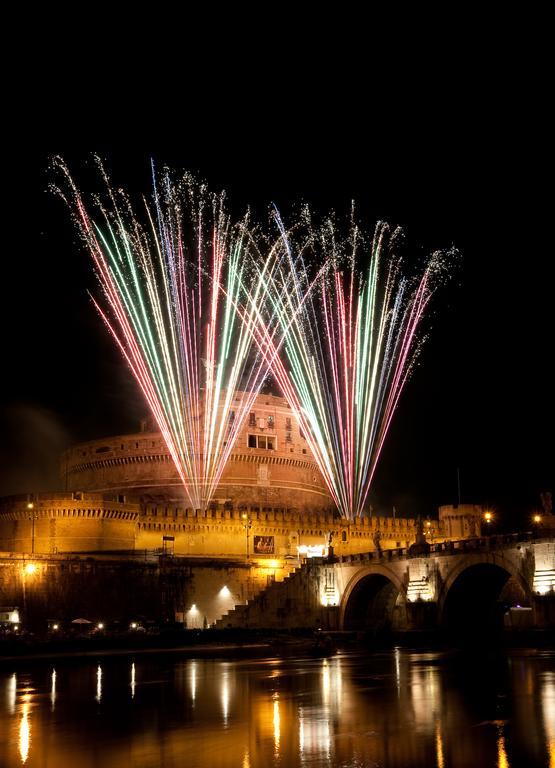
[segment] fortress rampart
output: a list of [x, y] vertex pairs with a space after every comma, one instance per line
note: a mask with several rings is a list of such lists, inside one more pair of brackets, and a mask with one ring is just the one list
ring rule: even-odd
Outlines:
[[[136, 434], [104, 438], [75, 445], [63, 454], [61, 462], [61, 492], [0, 499], [0, 550], [36, 554], [115, 552], [161, 552], [190, 557], [278, 560], [325, 552], [330, 542], [338, 555], [409, 546], [417, 538], [416, 520], [368, 514], [352, 523], [339, 518], [312, 454], [285, 398], [260, 394], [242, 426], [209, 509], [190, 509], [183, 487], [161, 435], [147, 419]], [[423, 530], [429, 542], [476, 536], [480, 531], [481, 507], [467, 506], [440, 508], [439, 520], [427, 521]]]

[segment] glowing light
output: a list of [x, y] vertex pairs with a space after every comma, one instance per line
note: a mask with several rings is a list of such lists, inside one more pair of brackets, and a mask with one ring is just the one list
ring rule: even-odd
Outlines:
[[396, 685], [397, 689], [398, 699], [400, 696], [401, 684], [400, 661], [400, 651], [399, 647], [395, 647], [394, 650], [395, 672]]
[[51, 690], [50, 695], [51, 705], [51, 709], [52, 713], [55, 709], [56, 695], [56, 671], [54, 668], [51, 675]]
[[135, 663], [133, 662], [131, 665], [131, 680], [130, 684], [131, 690], [131, 696], [133, 699], [135, 695], [136, 679]]
[[68, 204], [82, 236], [87, 245], [105, 298], [104, 307], [93, 301], [134, 376], [160, 430], [193, 509], [205, 510], [212, 498], [243, 423], [267, 375], [271, 358], [253, 349], [253, 328], [268, 278], [267, 268], [251, 268], [260, 256], [247, 217], [233, 224], [224, 205], [225, 194], [211, 194], [188, 174], [177, 180], [167, 171], [158, 173], [152, 168], [152, 198], [143, 200], [143, 215], [137, 215], [125, 193], [112, 190], [101, 162], [97, 161], [106, 186], [105, 200], [87, 206], [61, 158], [53, 163], [62, 176], [64, 189], [55, 189]]
[[130, 627], [132, 629], [137, 629], [138, 625], [136, 622], [131, 622]]
[[533, 519], [534, 523], [538, 524], [541, 523], [542, 519], [541, 515], [537, 514], [536, 513], [533, 517]]
[[276, 694], [274, 698], [273, 707], [273, 717], [274, 739], [274, 751], [276, 756], [279, 755], [280, 743], [280, 720], [279, 701]]
[[440, 724], [438, 721], [436, 724], [435, 740], [436, 752], [436, 762], [437, 768], [445, 768], [444, 752], [443, 747], [443, 743]]
[[[322, 227], [312, 227], [309, 210], [288, 232], [276, 210], [274, 217], [280, 235], [273, 247], [277, 258], [283, 258], [283, 265], [267, 283], [267, 302], [270, 308], [270, 322], [277, 317], [281, 335], [276, 345], [276, 334], [259, 325], [257, 342], [261, 351], [283, 346], [282, 356], [274, 355], [273, 373], [296, 416], [329, 490], [342, 516], [350, 520], [361, 515], [387, 434], [402, 392], [413, 368], [422, 340], [421, 321], [444, 271], [444, 254], [433, 254], [419, 279], [412, 281], [402, 276], [397, 248], [400, 231], [391, 232], [385, 223], [379, 223], [369, 248], [370, 265], [363, 278], [356, 274], [355, 265], [359, 252], [366, 249], [365, 238], [354, 221], [345, 239], [329, 219]], [[322, 255], [323, 266], [311, 276], [307, 267], [308, 252]]]
[[34, 508], [34, 504], [31, 502], [27, 504], [27, 508], [29, 509], [33, 509]]
[[104, 628], [104, 624], [103, 622], [99, 622], [97, 625], [97, 629], [99, 630], [103, 630]]
[[299, 545], [297, 548], [298, 555], [308, 557], [306, 558], [317, 557], [324, 557], [327, 552], [327, 547], [323, 545]]
[[36, 573], [38, 569], [36, 564], [32, 563], [27, 563], [24, 567], [24, 571], [26, 575], [32, 575]]
[[488, 511], [484, 512], [484, 519], [487, 524], [491, 523], [493, 519], [493, 514], [491, 511]]
[[26, 697], [22, 705], [22, 716], [19, 729], [19, 751], [22, 763], [26, 762], [29, 754], [31, 738], [30, 734], [29, 711], [29, 703]]
[[545, 730], [546, 746], [547, 753], [549, 757], [549, 768], [555, 768], [555, 673], [547, 671], [544, 675], [544, 679], [541, 691], [541, 699], [543, 714], [543, 718]]
[[224, 672], [222, 676], [221, 699], [222, 713], [224, 724], [227, 724], [228, 717], [229, 711], [229, 700], [230, 696], [229, 691], [229, 687], [228, 672]]
[[322, 666], [322, 686], [323, 702], [326, 707], [329, 703], [330, 683], [330, 672], [327, 660], [324, 660]]
[[323, 606], [331, 606], [331, 607], [339, 605], [339, 595], [336, 589], [325, 593], [321, 595], [320, 600], [320, 604]]
[[9, 678], [7, 684], [7, 697], [8, 711], [11, 715], [15, 713], [16, 698], [17, 690], [17, 677], [15, 673]]
[[497, 768], [510, 768], [510, 766], [506, 750], [505, 739], [501, 729], [499, 729], [499, 733], [497, 741]]
[[218, 595], [221, 599], [228, 599], [232, 597], [231, 592], [227, 586], [223, 586], [219, 592]]
[[100, 665], [97, 667], [96, 680], [96, 701], [100, 704], [102, 697], [102, 669]]
[[193, 661], [191, 664], [190, 685], [191, 691], [191, 699], [194, 706], [196, 698], [197, 674], [197, 667], [196, 662]]
[[186, 621], [186, 626], [189, 628], [202, 628], [202, 616], [195, 603], [191, 607], [186, 613], [185, 619]]
[[[193, 510], [205, 510], [213, 497], [236, 439], [270, 369], [292, 408], [328, 488], [343, 518], [361, 516], [393, 416], [422, 344], [421, 323], [444, 270], [445, 254], [433, 253], [418, 278], [403, 277], [398, 250], [401, 233], [380, 221], [371, 239], [352, 221], [346, 237], [329, 220], [315, 227], [306, 208], [288, 232], [276, 209], [273, 219], [278, 231], [273, 241], [247, 218], [233, 224], [224, 205], [224, 195], [213, 195], [187, 175], [177, 181], [167, 170], [160, 174], [152, 168], [152, 198], [143, 202], [144, 215], [138, 216], [126, 194], [112, 189], [100, 161], [99, 168], [106, 185], [105, 200], [86, 204], [61, 158], [54, 161], [63, 178], [65, 191], [56, 190], [67, 201], [88, 248], [105, 300], [94, 303], [134, 376], [160, 430]], [[370, 258], [369, 268], [360, 276], [354, 268], [361, 252]], [[311, 271], [307, 254], [320, 258], [320, 264]]]
[[53, 624], [52, 627], [53, 630], [56, 631], [59, 629], [59, 625], [57, 624]]

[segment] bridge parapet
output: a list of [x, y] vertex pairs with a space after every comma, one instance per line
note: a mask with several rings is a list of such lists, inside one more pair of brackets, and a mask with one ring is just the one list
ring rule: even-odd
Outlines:
[[343, 629], [361, 628], [365, 621], [388, 620], [395, 629], [419, 628], [439, 626], [445, 619], [445, 607], [455, 586], [459, 589], [463, 579], [472, 576], [468, 582], [476, 592], [476, 604], [488, 593], [492, 606], [513, 602], [531, 606], [534, 610], [534, 621], [537, 626], [549, 626], [554, 623], [553, 608], [555, 593], [555, 539], [539, 539], [527, 533], [493, 536], [433, 545], [429, 553], [416, 556], [404, 548], [339, 556], [332, 559], [313, 559], [280, 585], [272, 585], [251, 605], [234, 618], [237, 626], [266, 627], [323, 627]]

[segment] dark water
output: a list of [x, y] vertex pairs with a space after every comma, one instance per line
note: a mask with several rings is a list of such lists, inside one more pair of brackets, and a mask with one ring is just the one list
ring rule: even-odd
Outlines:
[[326, 659], [302, 659], [239, 661], [180, 660], [176, 657], [120, 658], [36, 665], [22, 663], [15, 669], [0, 668], [0, 766], [38, 766], [45, 768], [88, 768], [93, 766], [137, 768], [172, 767], [256, 768], [260, 766], [337, 766], [357, 768], [364, 766], [447, 768], [490, 766], [500, 768], [555, 768], [555, 653], [521, 651], [507, 655], [450, 655], [395, 650], [370, 656], [339, 655]]

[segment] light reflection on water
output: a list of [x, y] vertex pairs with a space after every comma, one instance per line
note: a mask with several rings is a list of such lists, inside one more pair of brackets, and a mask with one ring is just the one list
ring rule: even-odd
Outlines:
[[397, 650], [367, 656], [342, 654], [326, 659], [276, 659], [229, 662], [209, 660], [177, 660], [173, 657], [106, 658], [99, 662], [74, 660], [52, 666], [20, 664], [18, 670], [0, 669], [0, 766], [55, 768], [113, 768], [127, 764], [135, 768], [174, 767], [203, 768], [317, 766], [353, 768], [361, 766], [388, 766], [392, 768], [453, 768], [489, 766], [500, 768], [555, 766], [555, 654], [523, 652], [486, 658], [409, 652]]

